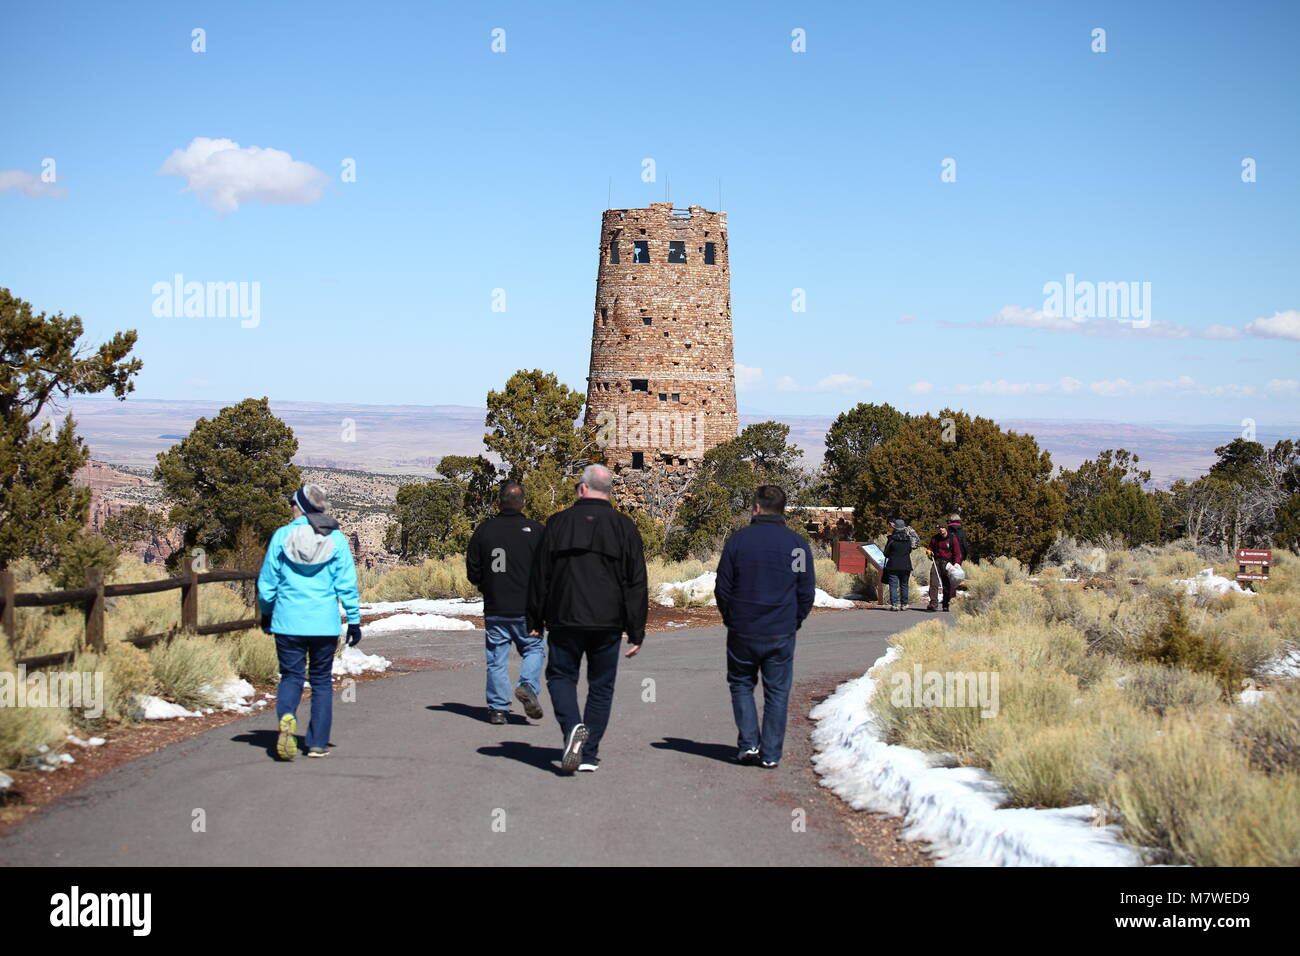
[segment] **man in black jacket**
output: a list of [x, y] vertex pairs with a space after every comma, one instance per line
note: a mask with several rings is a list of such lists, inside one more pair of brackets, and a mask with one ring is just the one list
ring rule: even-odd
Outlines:
[[[809, 542], [785, 525], [786, 493], [776, 485], [763, 485], [756, 490], [751, 524], [733, 533], [724, 545], [715, 582], [715, 598], [727, 630], [727, 675], [738, 732], [738, 762], [775, 769], [782, 757], [797, 631], [813, 606], [815, 595], [815, 571]], [[764, 709], [761, 733], [753, 694], [761, 673], [764, 695]]]
[[964, 561], [974, 561], [973, 553], [970, 548], [962, 523], [961, 515], [955, 512], [951, 517], [947, 525], [950, 534], [956, 537]]
[[505, 724], [509, 710], [509, 655], [512, 642], [522, 656], [520, 678], [514, 692], [529, 718], [539, 719], [544, 715], [538, 697], [545, 648], [541, 636], [529, 634], [526, 618], [529, 579], [534, 553], [543, 535], [543, 526], [521, 514], [525, 503], [524, 490], [518, 482], [508, 481], [501, 485], [498, 499], [499, 513], [480, 524], [471, 537], [466, 554], [467, 579], [484, 595], [485, 638], [487, 665], [486, 694], [490, 723]]
[[[648, 588], [642, 540], [634, 521], [614, 510], [609, 498], [613, 480], [608, 468], [592, 464], [583, 471], [575, 505], [548, 518], [529, 581], [528, 626], [532, 634], [548, 631], [549, 649], [546, 677], [552, 705], [565, 740], [561, 771], [595, 771], [599, 765], [599, 745], [607, 726], [612, 703], [621, 635], [626, 633], [630, 646], [625, 656], [635, 656], [644, 639], [648, 608]], [[587, 658], [588, 693], [585, 708], [580, 712], [576, 687], [583, 655]]]

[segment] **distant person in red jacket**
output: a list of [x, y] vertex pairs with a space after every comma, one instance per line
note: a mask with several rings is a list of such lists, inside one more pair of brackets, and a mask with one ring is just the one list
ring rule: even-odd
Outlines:
[[932, 560], [931, 582], [927, 610], [933, 612], [939, 610], [939, 586], [942, 586], [942, 610], [946, 612], [950, 610], [949, 605], [955, 590], [955, 582], [952, 581], [947, 569], [948, 563], [960, 565], [962, 558], [960, 543], [956, 535], [950, 533], [946, 523], [939, 523], [936, 534], [931, 538], [927, 547], [927, 552]]

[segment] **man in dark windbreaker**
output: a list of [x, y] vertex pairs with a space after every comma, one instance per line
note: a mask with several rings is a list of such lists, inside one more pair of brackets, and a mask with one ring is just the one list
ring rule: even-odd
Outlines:
[[[786, 495], [778, 485], [762, 485], [756, 490], [751, 524], [732, 534], [725, 544], [717, 572], [715, 591], [717, 604], [727, 629], [727, 675], [738, 732], [738, 762], [770, 769], [777, 767], [782, 756], [797, 631], [813, 606], [815, 594], [815, 571], [809, 542], [785, 526]], [[753, 693], [761, 673], [764, 696], [764, 709], [761, 733]]]
[[[541, 544], [535, 555], [529, 585], [528, 628], [536, 636], [546, 628], [550, 651], [545, 675], [552, 706], [564, 738], [561, 772], [594, 771], [599, 767], [599, 746], [606, 729], [612, 704], [621, 636], [626, 633], [630, 646], [625, 656], [634, 657], [644, 640], [648, 608], [648, 589], [642, 539], [634, 521], [614, 510], [610, 500], [612, 476], [605, 466], [589, 465], [582, 474], [576, 503], [547, 520]], [[587, 661], [587, 697], [584, 710], [579, 709], [577, 684], [583, 656]]]
[[502, 483], [498, 497], [499, 513], [480, 524], [471, 537], [466, 554], [467, 579], [484, 595], [485, 643], [487, 664], [486, 693], [490, 724], [506, 724], [510, 705], [509, 657], [512, 643], [519, 651], [522, 659], [519, 681], [514, 692], [529, 719], [540, 719], [544, 714], [538, 698], [545, 648], [541, 637], [529, 634], [526, 619], [529, 576], [534, 553], [542, 537], [543, 525], [522, 515], [525, 502], [524, 489], [517, 481]]

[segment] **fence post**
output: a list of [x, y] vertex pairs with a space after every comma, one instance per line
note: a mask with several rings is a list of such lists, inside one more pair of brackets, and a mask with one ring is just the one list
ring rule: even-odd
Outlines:
[[16, 583], [13, 571], [0, 571], [0, 596], [3, 600], [3, 607], [0, 611], [0, 626], [7, 638], [10, 646], [16, 652], [17, 633], [16, 629], [15, 606]]
[[86, 573], [86, 586], [95, 589], [95, 595], [85, 603], [85, 643], [88, 648], [97, 653], [102, 653], [105, 649], [105, 617], [104, 576], [102, 568], [89, 568]]
[[194, 557], [185, 557], [182, 563], [182, 576], [186, 581], [182, 584], [181, 631], [192, 631], [198, 626], [198, 575]]

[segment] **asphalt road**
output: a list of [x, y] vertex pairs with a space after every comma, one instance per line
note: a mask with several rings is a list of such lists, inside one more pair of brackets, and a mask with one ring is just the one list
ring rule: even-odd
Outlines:
[[796, 707], [807, 714], [809, 687], [860, 673], [884, 652], [887, 635], [923, 619], [924, 614], [864, 610], [812, 615], [799, 635], [791, 731], [781, 767], [770, 771], [733, 764], [736, 736], [724, 674], [724, 634], [719, 627], [652, 633], [639, 656], [621, 661], [611, 723], [602, 746], [602, 766], [596, 774], [559, 775], [560, 734], [543, 692], [544, 719], [527, 722], [518, 708], [506, 727], [486, 722], [481, 631], [400, 633], [367, 638], [361, 649], [394, 657], [430, 657], [464, 662], [464, 666], [405, 674], [355, 686], [356, 701], [335, 703], [334, 749], [327, 759], [278, 763], [269, 757], [276, 737], [273, 713], [261, 712], [117, 767], [0, 836], [0, 865], [481, 865], [544, 864], [713, 865], [859, 865], [874, 862], [849, 836], [830, 797], [815, 785], [806, 726], [794, 731]]

